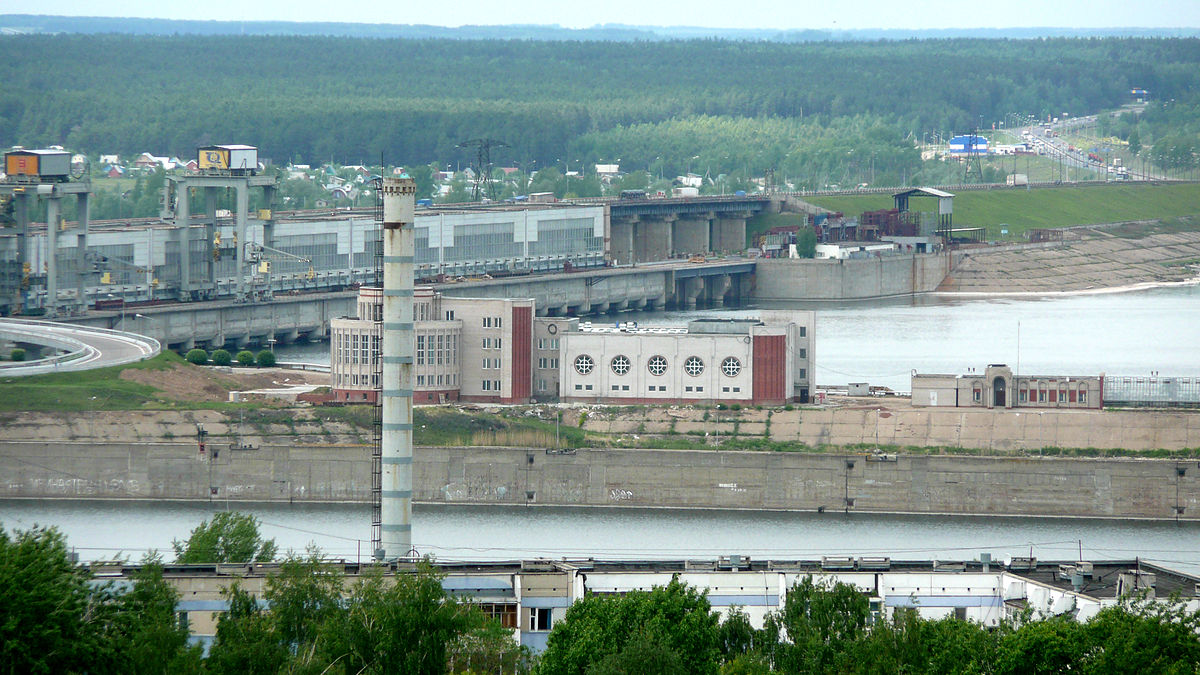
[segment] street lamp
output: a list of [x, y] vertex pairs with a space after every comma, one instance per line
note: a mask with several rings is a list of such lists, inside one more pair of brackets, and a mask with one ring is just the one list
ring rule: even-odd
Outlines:
[[[144, 319], [151, 322], [157, 322], [161, 323], [162, 320], [154, 317], [150, 317], [146, 315], [139, 313], [135, 313], [134, 318], [137, 319]], [[164, 332], [163, 338], [165, 341], [166, 336]]]

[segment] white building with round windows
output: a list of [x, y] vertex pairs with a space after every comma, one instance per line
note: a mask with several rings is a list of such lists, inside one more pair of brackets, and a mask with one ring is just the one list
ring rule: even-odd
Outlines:
[[685, 327], [640, 327], [633, 323], [605, 324], [579, 323], [563, 333], [559, 366], [559, 394], [562, 400], [603, 403], [732, 403], [777, 405], [792, 401], [807, 401], [811, 389], [813, 313], [800, 311], [785, 322], [768, 323], [755, 319], [705, 319], [692, 321]]

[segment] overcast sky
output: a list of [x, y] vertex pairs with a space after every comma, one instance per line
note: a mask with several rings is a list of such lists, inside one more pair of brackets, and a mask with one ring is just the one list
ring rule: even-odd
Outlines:
[[893, 0], [740, 0], [699, 0], [659, 2], [640, 0], [453, 0], [442, 2], [427, 0], [388, 0], [339, 2], [328, 0], [125, 0], [102, 2], [91, 0], [5, 0], [0, 3], [0, 13], [16, 13], [87, 16], [120, 16], [204, 20], [270, 20], [355, 22], [458, 26], [466, 24], [557, 24], [575, 29], [607, 23], [653, 26], [695, 26], [729, 28], [800, 29], [1038, 27], [1106, 28], [1121, 27], [1200, 28], [1200, 0], [1003, 0], [985, 4], [948, 0], [897, 2]]

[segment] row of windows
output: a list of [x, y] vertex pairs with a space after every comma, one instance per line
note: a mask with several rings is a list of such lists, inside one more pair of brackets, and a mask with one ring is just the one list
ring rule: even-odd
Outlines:
[[502, 317], [483, 317], [482, 319], [484, 328], [502, 328]]
[[458, 360], [458, 339], [456, 335], [450, 334], [425, 335], [420, 334], [416, 335], [416, 365], [455, 365]]
[[417, 375], [417, 386], [458, 386], [457, 374], [435, 375]]
[[364, 364], [370, 364], [374, 362], [374, 355], [379, 353], [380, 347], [380, 339], [378, 335], [354, 334], [341, 333], [337, 345], [336, 359], [339, 363]]
[[481, 388], [484, 391], [493, 391], [497, 392], [501, 391], [501, 380], [483, 380]]
[[485, 349], [497, 349], [497, 350], [502, 348], [502, 338], [488, 338], [486, 337], [482, 339], [482, 348]]
[[538, 338], [537, 347], [540, 350], [559, 350], [559, 338]]
[[[617, 355], [611, 359], [609, 365], [613, 373], [619, 376], [623, 376], [629, 373], [632, 368], [632, 361], [626, 355]], [[669, 367], [669, 361], [661, 355], [654, 355], [647, 360], [647, 371], [654, 376], [660, 376], [665, 374]], [[729, 378], [737, 377], [743, 368], [740, 360], [730, 355], [722, 361], [720, 366], [722, 374]], [[684, 361], [683, 368], [684, 372], [693, 377], [698, 377], [704, 372], [705, 366], [704, 361], [699, 356], [690, 356]], [[574, 361], [574, 368], [580, 375], [588, 375], [595, 369], [595, 360], [589, 355], [581, 354]]]
[[482, 369], [497, 369], [501, 368], [501, 358], [484, 358], [482, 361]]
[[538, 369], [558, 369], [559, 365], [559, 359], [556, 357], [549, 358], [543, 357], [538, 358]]

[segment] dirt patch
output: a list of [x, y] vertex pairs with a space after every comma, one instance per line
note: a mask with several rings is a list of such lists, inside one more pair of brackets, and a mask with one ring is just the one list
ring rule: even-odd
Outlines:
[[158, 370], [126, 369], [120, 373], [121, 379], [151, 386], [161, 391], [163, 398], [181, 401], [192, 401], [223, 402], [229, 400], [229, 392], [259, 389], [282, 388], [305, 384], [328, 384], [328, 374], [273, 369], [246, 371], [219, 371], [213, 368], [179, 364], [173, 364], [170, 368]]

